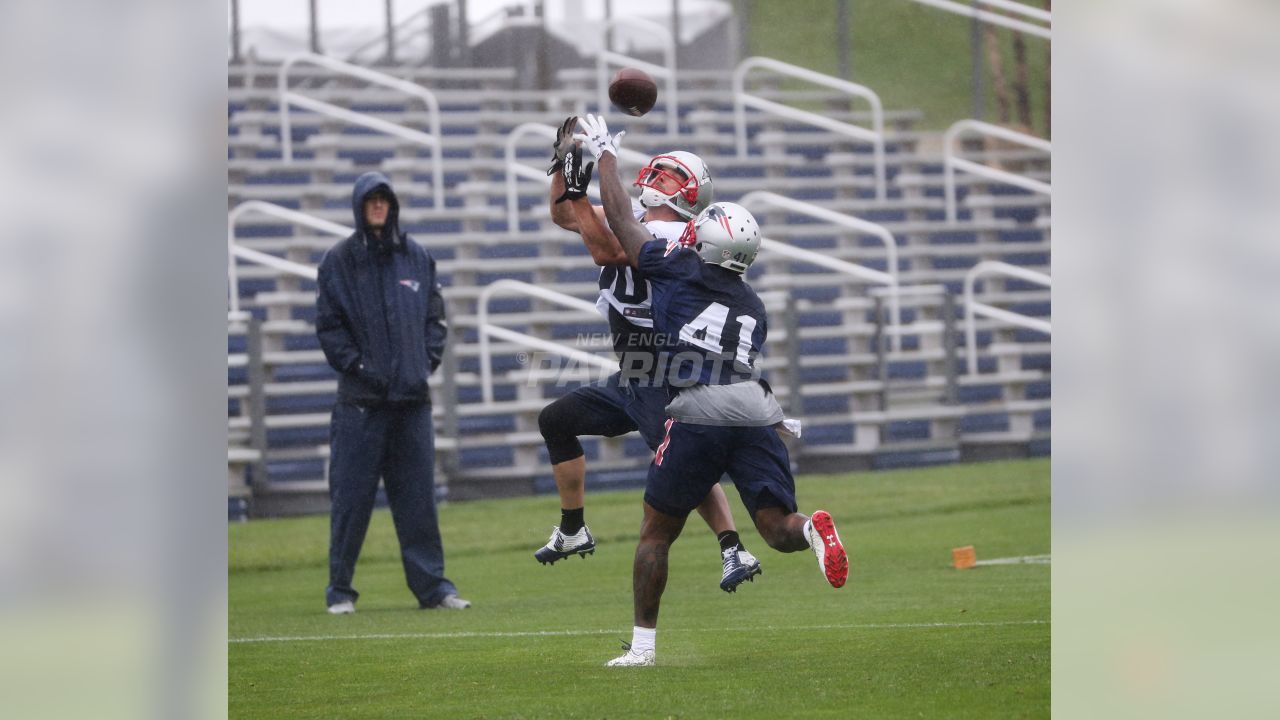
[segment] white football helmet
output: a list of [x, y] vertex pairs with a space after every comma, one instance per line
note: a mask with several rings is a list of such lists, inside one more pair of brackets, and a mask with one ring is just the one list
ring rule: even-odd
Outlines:
[[714, 190], [712, 180], [705, 163], [695, 154], [684, 151], [672, 151], [652, 158], [647, 166], [641, 170], [634, 184], [641, 187], [640, 204], [649, 209], [665, 205], [673, 209], [684, 218], [693, 219], [714, 201]]
[[680, 240], [681, 244], [691, 248], [707, 263], [717, 265], [741, 274], [745, 273], [756, 258], [762, 238], [757, 222], [748, 210], [737, 204], [729, 202], [719, 202], [711, 205], [701, 212], [697, 218], [689, 223], [684, 235]]

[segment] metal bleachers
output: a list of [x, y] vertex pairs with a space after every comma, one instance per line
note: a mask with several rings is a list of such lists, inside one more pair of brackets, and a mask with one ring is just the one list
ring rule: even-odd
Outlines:
[[[623, 146], [650, 154], [678, 147], [701, 153], [713, 172], [718, 200], [734, 200], [760, 188], [878, 224], [894, 236], [901, 287], [901, 349], [893, 351], [883, 288], [806, 262], [763, 252], [748, 277], [757, 290], [772, 297], [765, 371], [785, 407], [806, 424], [792, 455], [803, 471], [876, 467], [1048, 452], [1051, 382], [1047, 335], [986, 318], [977, 319], [978, 374], [965, 373], [957, 300], [966, 273], [979, 262], [994, 260], [1050, 274], [1049, 199], [971, 175], [958, 176], [959, 217], [946, 222], [938, 134], [915, 130], [916, 110], [886, 112], [886, 197], [876, 199], [870, 148], [841, 136], [749, 112], [750, 153], [740, 157], [734, 148], [732, 97], [726, 76], [703, 71], [681, 86], [680, 136], [667, 136], [663, 107], [647, 118], [618, 120], [629, 131]], [[516, 185], [518, 233], [508, 227], [505, 147], [509, 133], [523, 122], [557, 126], [567, 114], [595, 109], [594, 74], [563, 69], [550, 91], [516, 90], [513, 69], [465, 73], [407, 66], [391, 72], [431, 88], [440, 101], [444, 204], [436, 206], [427, 150], [386, 135], [354, 130], [331, 118], [294, 109], [291, 122], [295, 159], [283, 161], [273, 66], [234, 66], [229, 75], [228, 209], [250, 200], [265, 201], [350, 227], [352, 180], [362, 172], [377, 168], [390, 175], [402, 200], [401, 225], [436, 256], [450, 312], [449, 366], [432, 376], [440, 477], [451, 498], [549, 490], [549, 470], [535, 418], [546, 402], [596, 374], [583, 367], [565, 372], [558, 383], [531, 378], [527, 347], [493, 341], [494, 401], [481, 399], [478, 297], [496, 279], [516, 278], [593, 302], [597, 270], [576, 235], [554, 227], [547, 213], [546, 185], [521, 179]], [[327, 478], [327, 426], [337, 381], [313, 337], [315, 283], [267, 266], [239, 263], [239, 306], [253, 319], [229, 323], [228, 362], [229, 495], [236, 500], [252, 496], [256, 513], [291, 512], [322, 508]], [[859, 232], [782, 210], [762, 208], [755, 213], [768, 238], [883, 272], [889, 264], [886, 248]], [[491, 323], [607, 356], [591, 335], [608, 331], [600, 317], [525, 298], [501, 297], [489, 305]], [[313, 96], [421, 131], [430, 124], [422, 106], [391, 91], [346, 81], [321, 68], [299, 68], [297, 78]], [[244, 247], [312, 267], [337, 238], [266, 216], [239, 220], [235, 242]], [[642, 477], [650, 452], [632, 436], [586, 441], [594, 483], [627, 484]], [[1012, 279], [986, 278], [978, 284], [982, 302], [1047, 320], [1050, 291]], [[1044, 154], [969, 141], [967, 155], [1047, 182], [1051, 170]], [[866, 112], [848, 108], [832, 93], [768, 85], [757, 91], [778, 102], [823, 106], [831, 117], [866, 123]], [[517, 144], [517, 161], [538, 168], [550, 157], [545, 138], [530, 135]]]

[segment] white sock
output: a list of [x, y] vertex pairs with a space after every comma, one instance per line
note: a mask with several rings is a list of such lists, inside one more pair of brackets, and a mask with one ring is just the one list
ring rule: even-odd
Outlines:
[[803, 527], [803, 533], [805, 540], [810, 542], [812, 545], [810, 538], [811, 538], [812, 520], [807, 518]]
[[631, 647], [631, 651], [638, 654], [647, 650], [656, 651], [656, 628], [646, 628], [635, 626], [633, 628], [633, 638]]

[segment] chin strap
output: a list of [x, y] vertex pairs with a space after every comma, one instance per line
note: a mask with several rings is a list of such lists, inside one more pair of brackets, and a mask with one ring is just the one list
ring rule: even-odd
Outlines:
[[681, 217], [687, 220], [692, 220], [696, 218], [696, 215], [676, 206], [672, 200], [668, 197], [662, 204], [672, 209]]

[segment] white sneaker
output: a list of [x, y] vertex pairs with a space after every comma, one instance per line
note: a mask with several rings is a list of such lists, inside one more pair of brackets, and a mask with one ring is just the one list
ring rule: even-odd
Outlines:
[[606, 663], [605, 667], [625, 667], [654, 666], [656, 662], [656, 654], [654, 650], [645, 650], [641, 652], [637, 652], [629, 648], [623, 655]]
[[585, 524], [578, 532], [572, 535], [564, 535], [558, 526], [554, 528], [547, 544], [535, 552], [535, 557], [541, 564], [553, 564], [557, 561], [576, 554], [584, 558], [588, 554], [593, 554], [595, 547], [594, 539]]
[[437, 609], [454, 609], [458, 610], [470, 608], [471, 603], [455, 594], [448, 594], [442, 598], [439, 602], [429, 607]]
[[829, 513], [819, 510], [813, 514], [805, 528], [807, 539], [828, 582], [835, 588], [840, 588], [846, 583], [848, 572], [848, 557]]
[[334, 604], [328, 607], [328, 613], [335, 615], [351, 614], [355, 612], [354, 602], [350, 601], [345, 601]]

